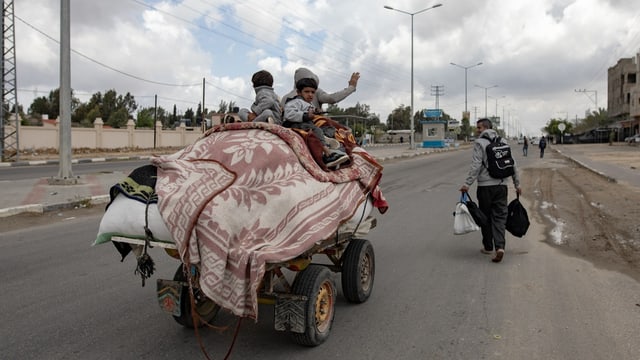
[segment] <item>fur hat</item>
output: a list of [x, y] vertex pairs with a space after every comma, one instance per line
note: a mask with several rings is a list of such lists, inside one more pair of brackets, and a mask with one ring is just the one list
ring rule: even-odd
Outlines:
[[251, 81], [252, 81], [254, 87], [263, 86], [268, 86], [272, 87], [273, 85], [273, 78], [271, 74], [267, 71], [265, 70], [261, 70], [253, 74]]

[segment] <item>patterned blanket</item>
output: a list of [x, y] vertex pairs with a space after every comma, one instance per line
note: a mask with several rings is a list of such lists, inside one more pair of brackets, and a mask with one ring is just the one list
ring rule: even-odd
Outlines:
[[387, 208], [387, 204], [378, 187], [383, 168], [361, 147], [352, 150], [352, 165], [336, 171], [323, 171], [313, 159], [301, 137], [292, 131], [280, 126], [263, 123], [234, 123], [215, 127], [194, 144], [174, 154], [152, 158], [152, 163], [159, 168], [156, 188], [159, 210], [176, 243], [183, 262], [201, 265], [200, 285], [203, 292], [217, 303], [239, 316], [257, 319], [258, 312], [257, 291], [267, 263], [276, 263], [294, 258], [334, 233], [341, 223], [350, 218], [370, 193], [374, 196], [374, 205], [383, 213]]

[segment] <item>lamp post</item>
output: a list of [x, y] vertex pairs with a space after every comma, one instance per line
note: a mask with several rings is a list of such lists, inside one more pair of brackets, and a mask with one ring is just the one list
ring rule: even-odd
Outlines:
[[482, 62], [477, 62], [479, 63], [469, 66], [465, 66], [459, 65], [455, 63], [451, 62], [450, 64], [458, 67], [464, 69], [465, 77], [465, 115], [468, 111], [467, 110], [467, 70], [474, 67], [479, 66], [483, 64]]
[[488, 89], [496, 87], [498, 87], [498, 85], [494, 85], [487, 87], [482, 86], [478, 85], [474, 85], [477, 87], [482, 88], [485, 90], [485, 116], [483, 117], [487, 118], [487, 93]]
[[406, 14], [411, 16], [411, 97], [410, 120], [410, 129], [411, 133], [410, 140], [410, 149], [415, 149], [414, 134], [414, 113], [413, 115], [414, 107], [414, 78], [413, 74], [414, 70], [413, 54], [414, 52], [413, 48], [414, 16], [415, 15], [422, 13], [428, 10], [442, 6], [442, 4], [436, 4], [432, 6], [413, 13], [394, 8], [387, 5], [383, 5], [385, 9], [396, 11], [401, 13]]

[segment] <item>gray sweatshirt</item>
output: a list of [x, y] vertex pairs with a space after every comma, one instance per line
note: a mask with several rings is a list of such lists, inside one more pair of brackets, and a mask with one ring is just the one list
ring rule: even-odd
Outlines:
[[260, 115], [265, 110], [272, 110], [273, 115], [276, 121], [279, 123], [281, 122], [281, 117], [282, 109], [279, 102], [279, 99], [273, 88], [268, 86], [259, 86], [254, 88], [256, 95], [255, 102], [251, 105], [251, 109], [255, 114]]
[[[490, 176], [485, 164], [487, 164], [486, 147], [490, 142], [489, 138], [492, 140], [498, 136], [496, 131], [492, 129], [485, 129], [474, 142], [471, 166], [467, 177], [464, 184], [470, 187], [477, 178], [478, 186], [487, 186], [503, 184], [506, 179], [497, 179]], [[519, 176], [517, 167], [517, 163], [514, 162], [514, 174], [512, 177], [513, 183], [516, 188], [519, 187]], [[502, 143], [507, 143], [504, 139], [500, 139]]]
[[305, 114], [307, 114], [309, 110], [312, 105], [300, 97], [298, 97], [290, 100], [285, 104], [284, 109], [284, 121], [287, 121], [295, 123], [301, 123], [305, 122]]

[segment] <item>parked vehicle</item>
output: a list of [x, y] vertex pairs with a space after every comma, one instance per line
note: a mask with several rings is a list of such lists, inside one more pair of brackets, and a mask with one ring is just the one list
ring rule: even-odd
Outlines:
[[638, 143], [640, 143], [640, 134], [635, 134], [637, 135], [630, 136], [626, 138], [625, 137], [625, 142], [629, 144], [630, 145]]

